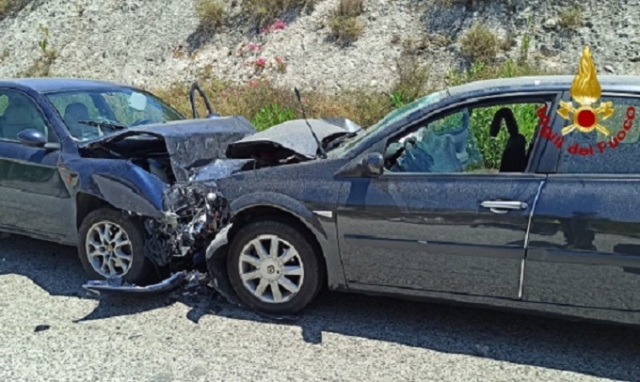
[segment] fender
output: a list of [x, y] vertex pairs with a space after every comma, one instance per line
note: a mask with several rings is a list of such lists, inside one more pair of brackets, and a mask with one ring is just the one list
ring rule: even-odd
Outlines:
[[141, 168], [129, 162], [118, 160], [102, 159], [92, 163], [90, 167], [85, 162], [71, 161], [60, 171], [66, 180], [72, 194], [75, 195], [80, 192], [94, 196], [107, 202], [116, 208], [145, 216], [161, 219], [165, 217], [163, 200], [164, 190], [169, 187], [159, 179]]
[[278, 209], [293, 215], [302, 221], [312, 232], [318, 240], [328, 240], [327, 233], [317, 216], [311, 212], [308, 208], [299, 201], [287, 195], [271, 192], [258, 192], [250, 194], [242, 195], [230, 203], [230, 210], [233, 215], [237, 215], [249, 209], [257, 207], [270, 207]]

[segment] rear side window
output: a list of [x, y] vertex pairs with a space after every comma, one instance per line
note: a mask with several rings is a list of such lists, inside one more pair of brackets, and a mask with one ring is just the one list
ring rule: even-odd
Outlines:
[[4, 94], [0, 94], [0, 116], [3, 116], [9, 104], [9, 100], [8, 96]]
[[[562, 152], [558, 172], [568, 174], [640, 174], [640, 124], [637, 120], [636, 113], [640, 107], [640, 99], [628, 97], [609, 97], [603, 96], [591, 107], [595, 114], [591, 114], [589, 110], [583, 114], [578, 114], [578, 118], [574, 118], [574, 113], [569, 114], [568, 118], [563, 127], [567, 131], [562, 140]], [[603, 119], [604, 115], [602, 106], [611, 101], [611, 107], [614, 111], [608, 118]], [[594, 122], [592, 131], [585, 132], [577, 128], [576, 120], [584, 125]], [[574, 103], [575, 112], [580, 113], [579, 105]]]

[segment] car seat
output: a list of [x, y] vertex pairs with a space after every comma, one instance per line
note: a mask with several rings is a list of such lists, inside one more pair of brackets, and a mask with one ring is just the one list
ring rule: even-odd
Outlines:
[[70, 133], [77, 138], [82, 138], [84, 134], [85, 125], [78, 121], [89, 120], [89, 112], [87, 106], [80, 102], [70, 103], [70, 104], [66, 106], [64, 116], [63, 118], [66, 123]]
[[0, 127], [0, 136], [7, 139], [16, 140], [19, 133], [24, 130], [29, 129], [36, 129], [43, 132], [46, 139], [46, 131], [42, 118], [37, 115], [35, 108], [24, 99], [20, 97], [13, 97], [10, 101], [8, 106], [4, 113]]
[[504, 119], [509, 135], [505, 148], [503, 152], [499, 172], [523, 172], [526, 168], [527, 164], [526, 139], [523, 135], [519, 133], [519, 128], [513, 113], [511, 109], [506, 107], [498, 110], [495, 114], [490, 127], [490, 135], [495, 138], [499, 132]]

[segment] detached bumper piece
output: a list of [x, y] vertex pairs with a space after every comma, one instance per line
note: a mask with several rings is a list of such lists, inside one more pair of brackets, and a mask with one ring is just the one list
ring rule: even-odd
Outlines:
[[182, 285], [187, 275], [187, 272], [184, 271], [175, 273], [170, 277], [156, 284], [145, 286], [139, 286], [125, 282], [121, 279], [95, 280], [91, 280], [84, 284], [83, 288], [98, 295], [107, 294], [118, 294], [122, 293], [133, 294], [148, 294], [168, 292], [177, 288]]

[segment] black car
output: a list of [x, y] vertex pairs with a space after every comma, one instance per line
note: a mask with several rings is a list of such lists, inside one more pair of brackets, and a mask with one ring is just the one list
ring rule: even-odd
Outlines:
[[[216, 182], [229, 204], [232, 217], [206, 251], [211, 274], [230, 281], [230, 291], [245, 304], [260, 311], [279, 314], [297, 312], [309, 304], [325, 284], [332, 290], [476, 304], [601, 320], [640, 324], [640, 203], [636, 201], [640, 187], [640, 126], [635, 125], [635, 111], [640, 102], [640, 76], [603, 76], [599, 84], [594, 74], [584, 82], [569, 76], [526, 77], [475, 82], [434, 93], [396, 111], [366, 130], [344, 128], [342, 132], [326, 121], [292, 121], [242, 139], [228, 146], [226, 156], [247, 163], [245, 168]], [[316, 144], [310, 129], [314, 130], [320, 145]]]
[[[83, 266], [92, 278], [115, 279], [138, 285], [146, 285], [169, 275], [176, 267], [191, 266], [199, 254], [204, 262], [204, 249], [229, 217], [225, 200], [207, 174], [221, 171], [217, 158], [223, 158], [226, 145], [256, 132], [254, 127], [243, 117], [221, 117], [213, 113], [205, 96], [209, 114], [206, 118], [198, 118], [194, 101], [195, 91], [202, 92], [195, 83], [190, 94], [194, 119], [188, 119], [154, 95], [136, 88], [100, 81], [72, 79], [16, 79], [0, 81], [0, 231], [27, 235], [36, 238], [77, 246]], [[231, 160], [224, 168], [234, 168]]]

